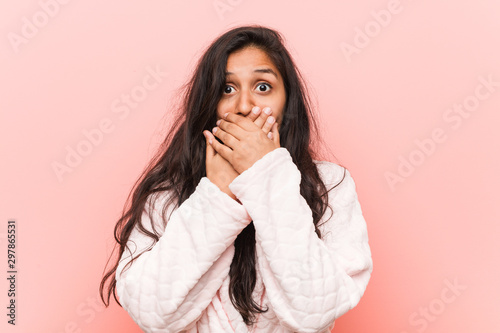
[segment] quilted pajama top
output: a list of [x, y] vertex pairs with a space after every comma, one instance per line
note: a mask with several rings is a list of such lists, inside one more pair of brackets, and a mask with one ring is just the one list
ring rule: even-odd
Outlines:
[[[160, 240], [123, 271], [124, 266], [131, 260], [131, 253], [126, 250], [123, 254], [116, 272], [117, 292], [121, 304], [135, 322], [146, 332], [242, 332], [330, 332], [336, 319], [357, 305], [366, 288], [372, 272], [372, 261], [365, 222], [355, 189], [355, 184], [349, 172], [345, 169], [345, 179], [329, 193], [329, 204], [333, 211], [327, 210], [320, 226], [321, 239], [315, 234], [311, 209], [300, 194], [301, 175], [286, 148], [278, 148], [267, 154], [233, 180], [229, 187], [241, 204], [231, 198], [205, 177], [201, 179], [192, 195], [177, 208], [167, 209], [168, 222], [165, 228], [161, 221], [161, 211], [168, 194], [164, 192], [154, 203], [150, 199], [142, 216], [143, 223], [150, 231], [152, 222], [161, 235]], [[228, 297], [229, 270], [234, 254], [234, 242], [237, 236], [252, 220], [255, 227], [257, 284], [253, 292], [253, 299], [268, 312], [258, 314], [254, 325], [248, 327]], [[328, 190], [344, 177], [344, 168], [334, 163], [314, 161]], [[127, 243], [134, 257], [154, 243], [151, 238], [134, 229]]]

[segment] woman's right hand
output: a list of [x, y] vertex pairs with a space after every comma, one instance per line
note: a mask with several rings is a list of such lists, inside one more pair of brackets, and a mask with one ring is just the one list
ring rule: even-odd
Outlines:
[[214, 184], [218, 186], [220, 190], [227, 194], [236, 201], [237, 199], [234, 195], [230, 190], [229, 185], [239, 174], [235, 171], [231, 164], [215, 151], [211, 144], [211, 140], [216, 140], [213, 135], [209, 131], [205, 130], [203, 133], [205, 137], [206, 141], [206, 174], [208, 179]]
[[[208, 130], [203, 131], [206, 141], [206, 170], [207, 178], [213, 183], [218, 186], [220, 190], [227, 194], [236, 201], [237, 199], [229, 189], [229, 185], [239, 174], [227, 160], [217, 153], [210, 143], [211, 140], [216, 140], [212, 133]], [[247, 117], [255, 123], [259, 127], [272, 139], [272, 124], [270, 125], [266, 120], [271, 114], [265, 113], [266, 109], [271, 110], [268, 107], [261, 110], [259, 107], [254, 107]]]

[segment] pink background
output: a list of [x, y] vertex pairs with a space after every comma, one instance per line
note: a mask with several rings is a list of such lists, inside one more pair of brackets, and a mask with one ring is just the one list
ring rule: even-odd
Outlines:
[[[5, 276], [0, 284], [1, 332], [140, 332], [126, 312], [115, 304], [106, 310], [97, 305], [98, 285], [113, 244], [112, 231], [132, 184], [156, 149], [170, 122], [169, 111], [175, 101], [175, 89], [185, 82], [205, 47], [222, 32], [240, 24], [257, 23], [279, 29], [287, 39], [287, 45], [310, 85], [320, 116], [325, 140], [335, 155], [352, 173], [367, 224], [375, 269], [365, 294], [358, 306], [337, 321], [334, 332], [412, 333], [417, 332], [500, 332], [499, 234], [500, 140], [497, 127], [500, 123], [500, 2], [492, 0], [462, 1], [315, 1], [181, 0], [107, 2], [97, 1], [21, 1], [0, 4], [1, 42], [0, 133], [1, 137], [0, 214], [1, 268], [6, 273], [7, 219], [18, 220], [17, 326], [6, 325], [7, 283]], [[58, 178], [52, 165], [65, 162], [69, 149], [79, 149], [86, 154]], [[141, 88], [143, 81], [155, 67], [164, 73], [150, 92]], [[120, 96], [133, 93], [138, 103], [126, 109]], [[217, 12], [215, 5], [226, 6], [224, 12]], [[494, 81], [486, 88], [480, 79]], [[91, 146], [85, 131], [94, 135]], [[463, 116], [453, 110], [463, 105]]]

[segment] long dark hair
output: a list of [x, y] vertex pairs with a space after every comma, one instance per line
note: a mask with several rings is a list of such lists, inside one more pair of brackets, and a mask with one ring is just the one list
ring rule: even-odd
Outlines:
[[[162, 215], [166, 224], [165, 214], [167, 205], [174, 204], [177, 208], [192, 194], [202, 177], [206, 176], [205, 159], [206, 145], [202, 130], [209, 130], [214, 127], [217, 120], [217, 107], [227, 80], [225, 74], [228, 56], [233, 52], [249, 47], [257, 47], [266, 53], [279, 71], [283, 79], [286, 93], [286, 101], [279, 131], [281, 148], [285, 146], [301, 173], [300, 193], [305, 199], [312, 211], [313, 219], [317, 235], [321, 237], [318, 225], [328, 206], [328, 191], [321, 179], [315, 164], [311, 135], [317, 133], [318, 127], [314, 120], [305, 83], [283, 43], [283, 39], [277, 31], [264, 27], [255, 25], [238, 27], [224, 33], [210, 45], [198, 63], [192, 77], [183, 89], [179, 120], [168, 133], [159, 150], [136, 182], [128, 198], [122, 215], [114, 228], [114, 236], [119, 246], [119, 253], [113, 267], [104, 275], [100, 285], [100, 296], [105, 305], [109, 306], [111, 293], [118, 304], [115, 273], [121, 256], [127, 247], [127, 242], [132, 231], [136, 226], [143, 233], [154, 239], [155, 243], [159, 240], [159, 235], [153, 227], [153, 232], [147, 231], [141, 221], [141, 216], [148, 197], [163, 191], [171, 192], [170, 200], [164, 205]], [[237, 237], [235, 241], [235, 252], [229, 273], [230, 278], [229, 293], [232, 303], [242, 316], [247, 326], [254, 322], [256, 313], [266, 312], [251, 297], [256, 281], [255, 254], [255, 230], [252, 222]], [[107, 279], [111, 279], [106, 291], [106, 300], [103, 294]]]

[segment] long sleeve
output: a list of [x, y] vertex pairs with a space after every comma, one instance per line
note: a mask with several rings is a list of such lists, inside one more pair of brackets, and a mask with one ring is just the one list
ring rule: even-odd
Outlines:
[[[251, 221], [244, 207], [219, 190], [220, 189], [205, 177], [200, 180], [195, 192], [175, 210], [171, 209], [171, 214], [163, 231], [161, 220], [161, 211], [167, 199], [166, 194], [146, 208], [142, 216], [142, 222], [149, 231], [152, 225], [161, 233], [159, 241], [154, 244], [151, 238], [139, 232], [137, 228], [133, 229], [127, 244], [130, 248], [133, 257], [146, 250], [124, 270], [124, 266], [131, 260], [131, 253], [125, 251], [122, 255], [116, 274], [118, 296], [123, 307], [137, 324], [146, 332], [178, 332], [192, 328], [208, 306], [227, 275], [234, 253], [234, 241], [237, 236]], [[152, 212], [152, 220], [148, 215]]]
[[[372, 262], [366, 226], [357, 197], [354, 181], [347, 170], [343, 182], [329, 192], [329, 203], [333, 210], [331, 218], [328, 210], [320, 223], [325, 222], [320, 228], [322, 239], [315, 234], [311, 209], [300, 193], [301, 174], [293, 162], [289, 153], [285, 148], [279, 148], [266, 155], [234, 180], [229, 187], [242, 203], [253, 220], [256, 231], [256, 249], [260, 271], [269, 301], [281, 325], [292, 331], [303, 332], [320, 332], [332, 327], [336, 319], [358, 303], [365, 290], [372, 271]], [[328, 189], [339, 182], [344, 174], [344, 169], [336, 164], [321, 161], [317, 166]]]

